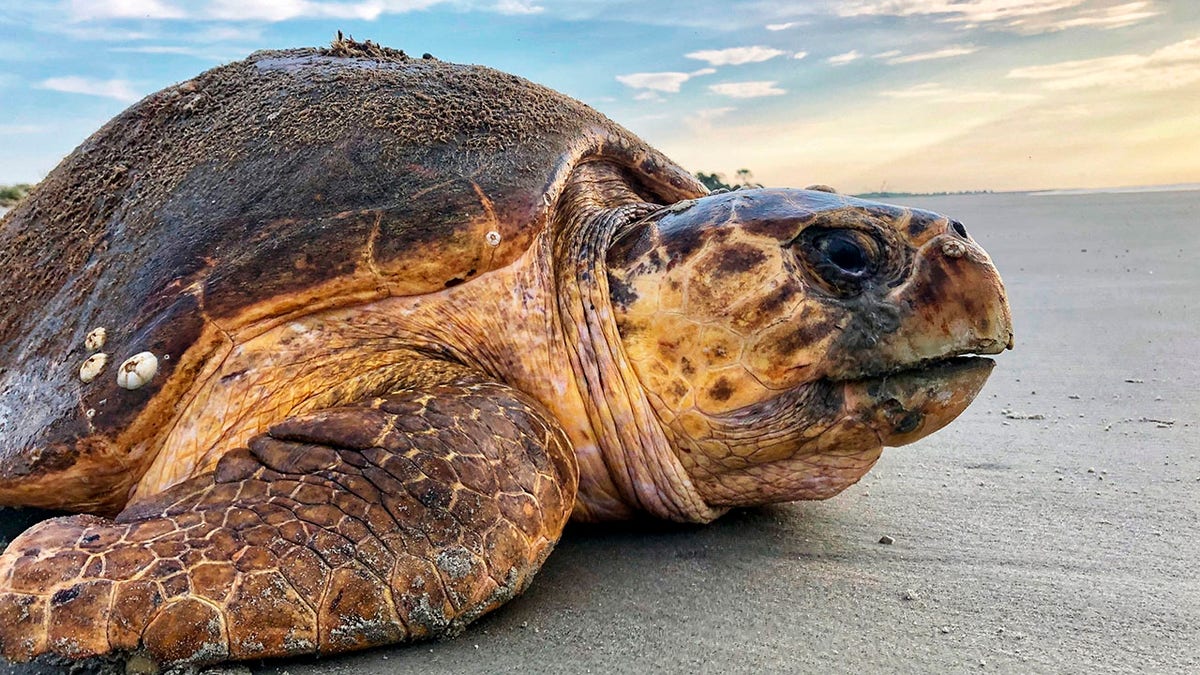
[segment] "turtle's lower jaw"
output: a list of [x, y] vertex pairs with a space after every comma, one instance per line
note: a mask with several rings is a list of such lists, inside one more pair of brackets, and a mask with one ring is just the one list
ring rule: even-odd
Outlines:
[[970, 356], [960, 356], [926, 361], [897, 371], [844, 382], [845, 410], [859, 412], [864, 423], [876, 430], [885, 446], [901, 446], [922, 438], [944, 427], [965, 410], [983, 388], [995, 365], [992, 359]]

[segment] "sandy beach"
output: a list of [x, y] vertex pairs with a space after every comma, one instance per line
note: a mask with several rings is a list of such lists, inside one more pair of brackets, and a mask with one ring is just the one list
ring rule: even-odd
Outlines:
[[[252, 672], [276, 675], [385, 673], [898, 672], [1194, 673], [1200, 671], [1200, 572], [1200, 302], [1200, 191], [1040, 196], [1007, 194], [898, 199], [955, 216], [990, 251], [1006, 281], [1014, 314], [1017, 350], [1001, 355], [991, 380], [974, 405], [949, 428], [912, 446], [890, 450], [863, 481], [832, 500], [737, 511], [706, 527], [644, 525], [598, 528], [571, 527], [529, 591], [453, 640], [367, 652], [342, 658], [247, 664]], [[0, 537], [11, 538], [28, 523], [28, 514], [2, 512]], [[55, 672], [37, 666], [0, 666], [7, 673]]]

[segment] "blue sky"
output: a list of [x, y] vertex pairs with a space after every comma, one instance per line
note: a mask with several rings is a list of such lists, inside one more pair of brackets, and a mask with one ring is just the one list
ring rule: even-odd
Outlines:
[[596, 0], [27, 0], [3, 9], [0, 26], [0, 183], [36, 181], [101, 124], [146, 94], [258, 49], [327, 44], [337, 30], [408, 51], [507, 70], [577, 97], [637, 133], [689, 169], [732, 173], [747, 167], [766, 185], [831, 184], [845, 191], [900, 190], [1032, 189], [1200, 182], [1200, 3], [1195, 0], [814, 0], [799, 2]]

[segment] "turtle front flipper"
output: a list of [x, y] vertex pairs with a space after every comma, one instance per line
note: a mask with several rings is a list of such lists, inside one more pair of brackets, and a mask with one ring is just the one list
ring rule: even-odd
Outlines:
[[506, 386], [468, 376], [443, 384], [289, 418], [222, 459], [214, 472], [197, 477], [126, 509], [114, 521], [81, 515], [45, 521], [16, 539], [0, 559], [0, 647], [7, 658], [22, 661], [47, 652], [78, 659], [115, 652], [145, 651], [156, 663], [204, 663], [286, 655], [339, 652], [450, 633], [523, 591], [556, 542], [571, 512], [578, 479], [574, 457], [565, 435], [537, 402]]

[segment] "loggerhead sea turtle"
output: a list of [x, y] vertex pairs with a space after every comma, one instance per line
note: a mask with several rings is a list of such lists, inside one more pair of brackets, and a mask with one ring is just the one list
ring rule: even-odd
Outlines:
[[260, 52], [144, 98], [82, 143], [0, 227], [0, 503], [88, 512], [42, 522], [15, 539], [0, 559], [0, 651], [14, 661], [49, 653], [74, 659], [125, 652], [165, 665], [334, 652], [451, 633], [524, 590], [571, 518], [589, 521], [645, 517], [705, 523], [735, 506], [831, 497], [861, 478], [882, 450], [929, 434], [959, 414], [982, 387], [993, 362], [961, 355], [998, 353], [1011, 345], [1011, 321], [1001, 280], [986, 254], [958, 223], [937, 215], [818, 191], [760, 188], [710, 195], [686, 172], [596, 111], [553, 91], [487, 68], [456, 65], [340, 38], [330, 48]]

